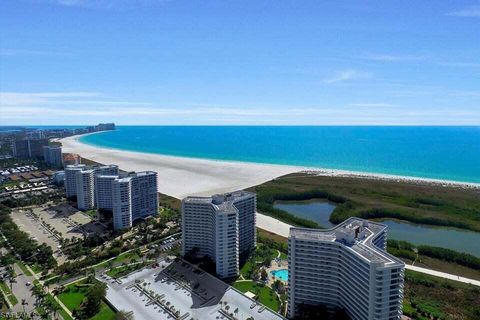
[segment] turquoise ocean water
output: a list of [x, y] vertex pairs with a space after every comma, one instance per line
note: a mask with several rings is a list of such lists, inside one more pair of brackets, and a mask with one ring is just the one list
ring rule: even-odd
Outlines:
[[116, 130], [82, 137], [81, 141], [88, 144], [124, 150], [189, 157], [293, 165], [399, 175], [480, 183], [480, 127], [411, 127], [363, 126], [359, 127], [341, 126], [118, 126]]

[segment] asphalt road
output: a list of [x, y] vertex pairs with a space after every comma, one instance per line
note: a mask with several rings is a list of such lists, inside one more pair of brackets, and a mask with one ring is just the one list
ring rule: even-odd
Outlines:
[[[26, 276], [17, 264], [14, 264], [14, 270], [17, 276], [16, 279], [16, 283], [13, 283], [12, 291], [16, 298], [17, 298], [18, 302], [12, 309], [13, 312], [21, 312], [25, 311], [25, 312], [29, 313], [35, 309], [35, 305], [34, 304], [36, 299], [31, 290], [33, 285], [34, 277], [32, 276]], [[22, 299], [26, 299], [25, 300], [26, 305], [22, 306]], [[27, 282], [31, 282], [29, 286], [26, 286]]]

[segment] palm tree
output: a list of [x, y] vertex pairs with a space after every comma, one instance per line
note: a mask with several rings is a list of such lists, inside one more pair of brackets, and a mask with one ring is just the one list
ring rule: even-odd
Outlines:
[[27, 305], [28, 304], [25, 299], [21, 299], [21, 304], [23, 309], [23, 313], [25, 313], [25, 305]]

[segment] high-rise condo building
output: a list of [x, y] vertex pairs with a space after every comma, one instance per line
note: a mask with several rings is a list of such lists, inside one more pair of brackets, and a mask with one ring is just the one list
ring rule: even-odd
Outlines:
[[387, 226], [377, 223], [357, 218], [351, 218], [331, 229], [323, 230], [300, 228], [291, 228], [288, 246], [289, 277], [288, 298], [288, 318], [300, 318], [304, 317], [320, 305], [328, 309], [339, 308], [344, 309], [353, 320], [392, 320], [400, 319], [402, 312], [402, 308], [404, 273], [404, 262], [385, 252], [386, 244]]
[[43, 147], [48, 145], [48, 139], [23, 139], [19, 140], [12, 141], [12, 148], [13, 156], [17, 158], [32, 158], [43, 159], [44, 156]]
[[43, 146], [44, 160], [47, 164], [57, 168], [63, 167], [62, 149], [61, 146]]
[[95, 175], [118, 175], [119, 171], [119, 169], [117, 165], [101, 165], [99, 166], [95, 166], [91, 168], [95, 170]]
[[78, 164], [74, 165], [67, 165], [65, 168], [65, 186], [66, 196], [68, 197], [72, 197], [77, 195], [77, 191], [76, 174], [79, 171], [86, 169], [86, 165], [82, 164]]
[[113, 181], [113, 209], [114, 229], [123, 229], [130, 228], [135, 220], [156, 215], [158, 211], [158, 202], [157, 173], [152, 171], [146, 171], [144, 172], [130, 173], [125, 177], [119, 177]]
[[76, 196], [78, 209], [83, 210], [89, 210], [94, 208], [112, 211], [114, 224], [114, 229], [123, 229], [130, 228], [135, 220], [152, 216], [157, 214], [158, 210], [157, 177], [157, 173], [152, 171], [138, 172], [132, 172], [125, 175], [119, 175], [119, 167], [115, 165], [88, 167], [84, 165], [68, 165], [65, 169], [65, 185], [67, 197]]
[[79, 210], [89, 210], [93, 209], [95, 205], [94, 198], [95, 189], [94, 178], [95, 172], [92, 168], [88, 170], [81, 170], [76, 172], [76, 186], [77, 206]]
[[222, 278], [230, 278], [239, 275], [239, 258], [242, 253], [247, 253], [254, 249], [256, 244], [255, 218], [256, 206], [256, 194], [244, 191], [238, 191], [231, 193], [215, 195], [211, 197], [188, 197], [182, 200], [182, 255], [193, 254], [200, 256], [208, 256], [215, 262], [217, 275]]
[[124, 178], [118, 178], [113, 181], [112, 185], [113, 209], [113, 225], [115, 230], [119, 230], [126, 229], [131, 227], [133, 222], [132, 207], [132, 200], [131, 179], [129, 176]]
[[95, 175], [95, 198], [96, 208], [106, 210], [113, 211], [113, 182], [118, 179], [118, 175]]
[[132, 213], [132, 221], [139, 219], [158, 214], [158, 196], [157, 177], [157, 173], [152, 171], [142, 171], [144, 172], [128, 173], [131, 180]]

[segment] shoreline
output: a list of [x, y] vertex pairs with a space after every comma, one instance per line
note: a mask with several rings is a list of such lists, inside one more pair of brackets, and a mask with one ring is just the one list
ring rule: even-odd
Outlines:
[[[210, 165], [222, 165], [220, 164], [250, 167], [258, 167], [265, 168], [269, 167], [279, 169], [279, 172], [283, 170], [289, 173], [302, 173], [310, 175], [354, 178], [380, 180], [421, 184], [435, 185], [445, 187], [451, 187], [467, 189], [480, 189], [480, 183], [459, 181], [443, 179], [428, 178], [411, 176], [406, 176], [391, 174], [364, 172], [338, 169], [334, 169], [289, 165], [263, 163], [229, 160], [224, 160], [168, 155], [144, 152], [124, 150], [115, 148], [103, 147], [85, 143], [79, 140], [81, 137], [102, 132], [95, 132], [73, 136], [57, 140], [65, 147], [63, 148], [69, 152], [81, 154], [89, 149], [92, 151], [109, 150], [115, 153], [135, 154], [139, 155], [164, 158], [165, 160], [198, 162], [198, 164]], [[96, 157], [95, 151], [90, 157]], [[88, 155], [83, 158], [90, 159]]]
[[[158, 172], [158, 182], [159, 192], [180, 199], [190, 195], [209, 196], [216, 193], [223, 193], [252, 187], [285, 175], [294, 173], [298, 174], [366, 179], [394, 181], [401, 183], [409, 183], [431, 185], [448, 188], [475, 189], [480, 191], [480, 184], [388, 175], [383, 175], [344, 171], [268, 164], [259, 164], [253, 163], [170, 156], [98, 147], [84, 143], [79, 140], [84, 135], [77, 135], [58, 140], [62, 143], [63, 152], [77, 153], [82, 157], [103, 164], [117, 164], [124, 171], [136, 171], [153, 170]], [[291, 225], [272, 217], [257, 212], [257, 227], [267, 231], [287, 238]]]

